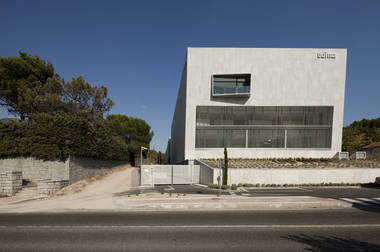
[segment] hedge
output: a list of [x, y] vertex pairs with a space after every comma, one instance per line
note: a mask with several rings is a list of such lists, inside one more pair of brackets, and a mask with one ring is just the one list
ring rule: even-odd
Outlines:
[[0, 123], [0, 158], [19, 157], [33, 157], [45, 160], [65, 160], [71, 155], [104, 159], [127, 160], [128, 156], [127, 146], [123, 140], [113, 135], [109, 129], [104, 124], [103, 120], [92, 120], [85, 118], [62, 112], [57, 112], [53, 114], [39, 114], [33, 117], [31, 121]]

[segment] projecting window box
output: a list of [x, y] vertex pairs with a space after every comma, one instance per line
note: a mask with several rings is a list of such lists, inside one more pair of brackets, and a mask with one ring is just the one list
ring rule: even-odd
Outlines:
[[251, 74], [213, 74], [212, 77], [212, 97], [250, 97], [251, 78]]

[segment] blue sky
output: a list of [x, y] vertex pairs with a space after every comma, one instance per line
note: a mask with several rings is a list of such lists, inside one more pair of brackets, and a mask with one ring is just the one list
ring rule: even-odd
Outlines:
[[[169, 133], [187, 47], [270, 47], [293, 48], [348, 48], [344, 125], [356, 120], [380, 117], [380, 0], [342, 1], [301, 0], [225, 1], [221, 0], [161, 1], [36, 1], [0, 0], [0, 56], [16, 56], [20, 50], [37, 55], [53, 63], [57, 72], [67, 80], [81, 75], [92, 84], [105, 84], [109, 89], [109, 95], [116, 102], [111, 113], [120, 113], [145, 119], [156, 133], [150, 146], [164, 152]], [[6, 110], [0, 110], [0, 117], [7, 116]]]

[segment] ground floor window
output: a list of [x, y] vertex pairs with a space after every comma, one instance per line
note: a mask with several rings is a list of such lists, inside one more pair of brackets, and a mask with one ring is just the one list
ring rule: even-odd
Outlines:
[[196, 148], [220, 148], [224, 147], [235, 148], [331, 148], [332, 128], [333, 107], [301, 106], [273, 107], [249, 106], [240, 107], [236, 106], [225, 107], [219, 106], [197, 106], [196, 131]]

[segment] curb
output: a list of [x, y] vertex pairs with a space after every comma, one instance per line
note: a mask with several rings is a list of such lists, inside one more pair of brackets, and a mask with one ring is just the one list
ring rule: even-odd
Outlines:
[[[229, 200], [225, 198], [210, 198], [202, 200], [185, 200], [181, 199], [161, 200], [154, 200], [150, 199], [149, 201], [141, 200], [137, 200], [119, 199], [117, 203], [119, 206], [119, 210], [143, 210], [148, 211], [163, 210], [168, 211], [191, 210], [232, 210], [277, 209], [304, 209], [317, 208], [321, 209], [342, 208], [351, 208], [353, 204], [333, 199], [305, 198], [298, 198], [290, 200], [278, 200], [274, 197], [270, 198], [268, 196], [267, 201], [264, 202], [248, 200], [244, 201], [233, 200]], [[144, 202], [137, 202], [142, 201]]]

